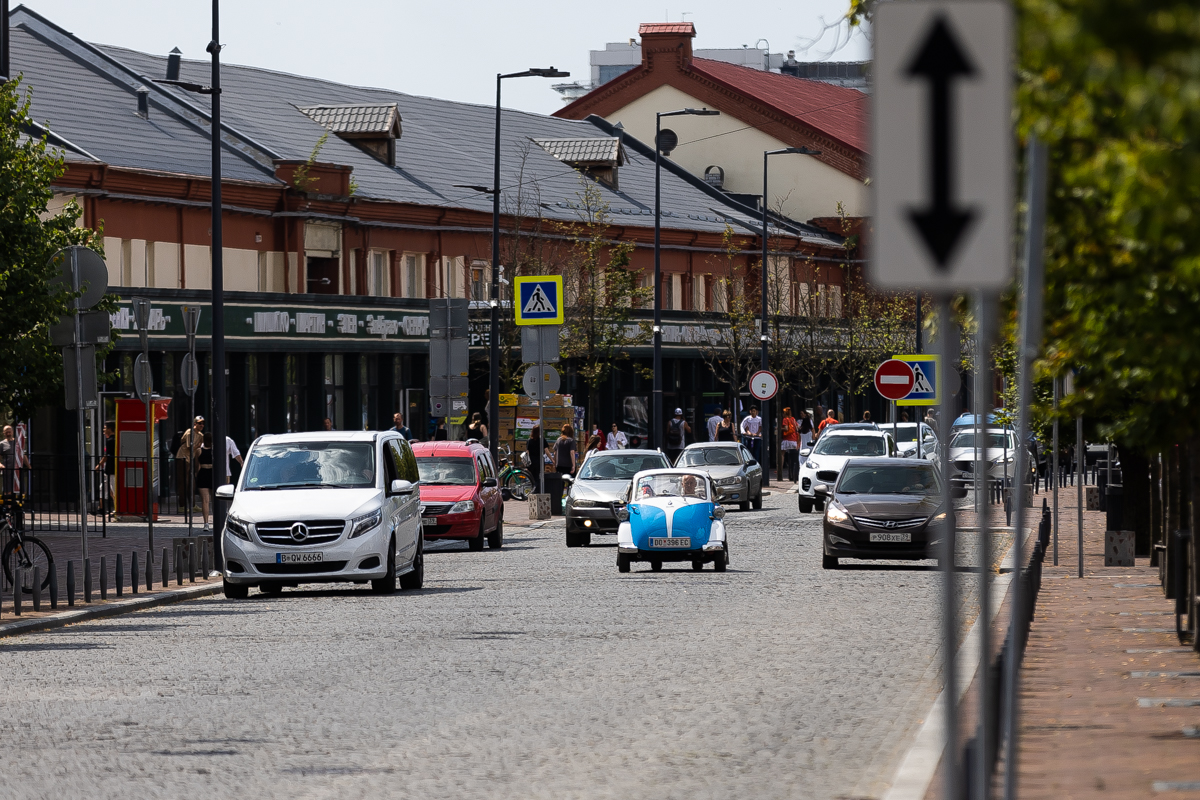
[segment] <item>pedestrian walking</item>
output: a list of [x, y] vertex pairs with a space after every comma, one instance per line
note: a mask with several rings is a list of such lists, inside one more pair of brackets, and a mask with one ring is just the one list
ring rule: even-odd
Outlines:
[[244, 464], [244, 461], [241, 452], [232, 438], [227, 435], [226, 440], [225, 463], [225, 484], [232, 483], [231, 460], [236, 460], [239, 465], [239, 471]]
[[333, 431], [334, 427], [332, 419], [326, 416], [323, 421], [323, 430], [328, 431]]
[[598, 437], [600, 441], [598, 450], [602, 452], [607, 450], [607, 437], [600, 429], [598, 425], [594, 425], [590, 435], [594, 437]]
[[732, 420], [732, 413], [727, 410], [722, 412], [722, 422], [718, 425], [716, 435], [716, 441], [729, 442], [735, 441], [734, 428]]
[[201, 446], [196, 459], [196, 486], [200, 496], [204, 531], [211, 530], [209, 520], [211, 497], [213, 486], [213, 459], [211, 434], [205, 433], [201, 441]]
[[800, 418], [798, 422], [799, 444], [799, 449], [804, 450], [810, 448], [814, 433], [813, 421], [807, 410], [802, 409]]
[[561, 429], [561, 434], [554, 446], [554, 462], [556, 471], [565, 475], [575, 475], [578, 455], [573, 426], [568, 423], [564, 423]]
[[581, 467], [592, 454], [603, 451], [603, 439], [597, 432], [590, 436], [580, 463]]
[[8, 494], [21, 491], [21, 485], [19, 471], [23, 469], [29, 469], [30, 465], [21, 445], [16, 438], [14, 427], [6, 424], [3, 429], [3, 438], [0, 442], [0, 481], [4, 493]]
[[394, 427], [391, 430], [400, 434], [403, 439], [411, 440], [412, 438], [411, 430], [404, 425], [404, 421], [403, 414], [397, 411], [393, 416]]
[[442, 418], [437, 418], [434, 429], [433, 436], [433, 441], [444, 441], [448, 440], [445, 417]]
[[204, 433], [205, 421], [203, 417], [198, 415], [193, 419], [193, 425], [182, 434], [179, 446], [175, 454], [177, 483], [181, 488], [180, 495], [182, 499], [186, 495], [185, 507], [189, 506], [194, 510], [201, 510], [195, 505], [196, 485], [196, 460], [201, 450]]
[[863, 423], [872, 423], [871, 414], [869, 410], [868, 410], [863, 412], [862, 420], [859, 420]]
[[838, 424], [838, 420], [836, 419], [834, 410], [832, 408], [828, 410], [826, 418], [821, 421], [817, 428], [817, 432], [818, 436], [823, 433], [828, 426]]
[[717, 430], [721, 423], [723, 418], [722, 409], [718, 408], [713, 413], [708, 419], [706, 424], [709, 441], [717, 441]]
[[102, 457], [94, 468], [100, 475], [102, 482], [101, 491], [102, 505], [107, 506], [103, 511], [108, 517], [109, 521], [112, 521], [115, 508], [115, 498], [114, 494], [115, 482], [115, 427], [113, 422], [104, 422], [104, 437]]
[[626, 449], [630, 443], [625, 433], [619, 430], [618, 424], [614, 422], [611, 427], [611, 431], [607, 434], [607, 450], [615, 450]]
[[762, 434], [762, 419], [758, 415], [758, 407], [750, 407], [748, 416], [742, 419], [741, 432], [743, 443], [750, 451], [757, 461], [762, 462], [761, 452]]
[[795, 482], [798, 478], [799, 427], [790, 407], [784, 407], [780, 427], [780, 446], [783, 454], [784, 468], [789, 480]]
[[674, 464], [682, 450], [686, 445], [686, 434], [691, 433], [692, 429], [683, 416], [683, 408], [676, 408], [674, 417], [667, 423], [665, 439], [665, 453], [670, 463]]
[[529, 462], [526, 466], [530, 469], [535, 478], [539, 471], [544, 471], [544, 467], [539, 467], [539, 464], [544, 464], [543, 457], [543, 446], [540, 426], [535, 424], [530, 433], [530, 437], [526, 444], [526, 452]]
[[470, 422], [465, 428], [463, 434], [463, 440], [476, 439], [482, 446], [486, 447], [489, 445], [488, 438], [488, 430], [480, 412], [474, 412]]

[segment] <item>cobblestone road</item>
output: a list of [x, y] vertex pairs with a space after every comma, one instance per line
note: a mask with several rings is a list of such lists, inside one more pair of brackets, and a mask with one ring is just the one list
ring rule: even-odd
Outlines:
[[0, 669], [6, 682], [0, 722], [0, 795], [15, 798], [491, 798], [855, 798], [879, 797], [939, 687], [936, 659], [938, 576], [928, 563], [821, 570], [817, 515], [797, 516], [794, 495], [774, 495], [763, 511], [729, 514], [733, 561], [728, 573], [692, 572], [688, 564], [618, 575], [612, 545], [565, 549], [560, 522], [510, 537], [504, 551], [467, 552], [458, 542], [429, 548], [425, 591], [379, 598], [350, 585], [232, 602], [219, 597], [0, 642]]

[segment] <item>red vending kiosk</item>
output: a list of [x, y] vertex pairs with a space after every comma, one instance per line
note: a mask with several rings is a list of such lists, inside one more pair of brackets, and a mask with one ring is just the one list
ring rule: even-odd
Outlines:
[[[116, 404], [116, 427], [115, 512], [118, 517], [145, 519], [147, 515], [147, 488], [146, 484], [147, 462], [146, 406], [139, 399], [117, 399]], [[165, 398], [152, 400], [155, 423], [167, 419], [167, 410], [171, 401]], [[162, 477], [159, 473], [163, 462], [160, 457], [155, 463], [156, 467], [154, 477], [155, 498], [160, 496], [159, 487], [163, 485]], [[156, 457], [161, 455], [158, 437], [152, 430], [153, 440], [150, 444], [150, 450]], [[158, 500], [154, 504], [154, 520], [158, 519]], [[157, 431], [157, 424], [152, 428]]]

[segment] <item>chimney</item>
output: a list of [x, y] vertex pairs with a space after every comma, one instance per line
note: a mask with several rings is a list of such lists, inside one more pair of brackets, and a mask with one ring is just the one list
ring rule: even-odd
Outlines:
[[656, 59], [664, 61], [664, 66], [680, 70], [687, 69], [693, 59], [692, 40], [695, 36], [694, 24], [688, 22], [678, 23], [644, 23], [639, 26], [642, 52], [642, 67], [648, 69], [654, 69]]
[[181, 60], [181, 52], [178, 47], [172, 49], [168, 56], [166, 80], [179, 80], [180, 76]]
[[149, 91], [145, 86], [140, 86], [136, 89], [137, 101], [137, 115], [145, 119], [149, 119]]

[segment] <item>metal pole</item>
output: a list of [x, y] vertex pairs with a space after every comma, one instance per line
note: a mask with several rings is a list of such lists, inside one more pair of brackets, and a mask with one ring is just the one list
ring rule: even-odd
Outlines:
[[498, 463], [500, 377], [499, 372], [499, 271], [500, 249], [500, 168], [501, 94], [502, 76], [497, 73], [496, 82], [496, 98], [492, 197], [493, 201], [490, 307], [490, 332], [489, 349], [490, 395], [488, 407], [489, 447], [493, 463]]
[[[211, 76], [212, 138], [212, 224], [212, 362], [213, 378], [212, 417], [214, 490], [225, 482], [226, 440], [226, 391], [223, 292], [223, 243], [222, 226], [220, 84], [219, 0], [212, 0], [212, 39], [207, 48], [212, 56]], [[221, 532], [224, 520], [224, 505], [216, 502], [213, 507], [213, 544], [217, 563], [223, 563], [221, 556]]]
[[992, 768], [991, 754], [995, 746], [992, 734], [994, 723], [990, 699], [993, 693], [989, 664], [991, 657], [991, 573], [992, 544], [990, 526], [990, 506], [987, 493], [986, 418], [991, 403], [992, 373], [990, 350], [996, 324], [996, 297], [981, 292], [977, 299], [977, 315], [978, 321], [975, 376], [975, 438], [974, 493], [979, 532], [980, 567], [979, 571], [980, 645], [979, 734], [977, 742], [976, 774], [967, 778], [975, 780], [975, 798], [987, 798]]
[[[544, 494], [545, 452], [547, 441], [546, 432], [544, 426], [544, 399], [538, 399], [538, 421], [541, 440], [541, 453], [539, 457], [538, 472], [538, 479], [539, 483], [538, 494]], [[544, 366], [539, 362], [539, 369], [544, 369]], [[539, 347], [539, 354], [541, 350]]]
[[[768, 221], [768, 159], [770, 152], [766, 151], [763, 157], [762, 237], [760, 304], [761, 311], [760, 338], [760, 370], [768, 371], [768, 240], [769, 236]], [[769, 486], [770, 464], [770, 448], [768, 444], [771, 435], [769, 401], [764, 401], [762, 405], [762, 414], [760, 447], [763, 466], [762, 486]]]
[[938, 554], [943, 575], [942, 602], [942, 646], [944, 653], [943, 671], [945, 706], [945, 797], [956, 798], [963, 796], [958, 747], [957, 686], [956, 658], [957, 636], [957, 616], [955, 604], [955, 551], [952, 498], [949, 482], [946, 478], [949, 466], [948, 445], [951, 422], [951, 400], [945, 385], [945, 377], [955, 360], [957, 353], [957, 330], [951, 332], [950, 296], [941, 295], [936, 299], [941, 367], [938, 377], [940, 445], [942, 466], [942, 506], [946, 514], [946, 519], [940, 532], [941, 546]]
[[1075, 470], [1077, 474], [1077, 511], [1078, 533], [1077, 540], [1078, 558], [1077, 577], [1082, 579], [1084, 568], [1083, 562], [1084, 532], [1083, 522], [1084, 502], [1084, 460], [1082, 456], [1084, 444], [1083, 433], [1083, 418], [1080, 414], [1076, 419], [1076, 437]]
[[660, 259], [661, 231], [660, 197], [661, 193], [660, 163], [661, 159], [659, 140], [661, 129], [661, 115], [656, 113], [656, 131], [653, 145], [655, 149], [655, 208], [654, 231], [654, 303], [652, 417], [651, 422], [653, 435], [652, 446], [657, 449], [661, 449], [663, 443], [662, 428], [663, 400], [661, 350], [661, 267]]
[[[195, 491], [194, 484], [195, 460], [193, 456], [193, 443], [195, 435], [195, 394], [194, 389], [189, 398], [190, 412], [189, 421], [191, 422], [188, 434], [188, 457], [187, 461], [188, 471], [186, 507], [186, 511], [188, 526], [188, 536], [193, 537], [194, 514], [192, 510]], [[193, 347], [191, 351], [194, 369], [198, 371], [198, 367], [195, 363]], [[153, 553], [153, 546], [149, 552]]]
[[[81, 550], [83, 559], [88, 559], [87, 522], [87, 508], [85, 415], [82, 360], [83, 356], [81, 314], [78, 299], [74, 299], [75, 309], [74, 323], [75, 333], [73, 346], [75, 351], [77, 419], [78, 429], [78, 470], [81, 531]], [[72, 291], [77, 293], [81, 290], [77, 251], [72, 247], [71, 252]], [[7, 28], [7, 18], [2, 23]]]
[[915, 334], [915, 353], [919, 354], [922, 353], [922, 323], [923, 319], [922, 306], [922, 293], [918, 290], [916, 293], [916, 306], [915, 311], [916, 315]]
[[1052, 490], [1052, 522], [1053, 544], [1053, 566], [1059, 566], [1059, 544], [1058, 540], [1059, 528], [1059, 500], [1058, 495], [1060, 479], [1059, 468], [1059, 422], [1057, 416], [1060, 398], [1061, 380], [1056, 376], [1053, 381], [1053, 408], [1055, 413], [1052, 430], [1052, 471], [1053, 477], [1051, 482]]
[[1026, 478], [1029, 450], [1027, 444], [1030, 427], [1030, 406], [1033, 388], [1033, 362], [1040, 348], [1042, 335], [1043, 259], [1046, 194], [1046, 147], [1035, 137], [1031, 136], [1027, 146], [1027, 193], [1023, 291], [1018, 356], [1018, 418], [1014, 496], [1015, 504], [1013, 556], [1016, 573], [1012, 586], [1011, 617], [1009, 647], [1005, 663], [1005, 730], [1006, 734], [1004, 800], [1015, 800], [1017, 789], [1017, 732], [1019, 721], [1018, 672], [1024, 591], [1021, 575], [1024, 564], [1023, 552]]
[[[898, 431], [897, 408], [896, 401], [892, 401], [891, 408], [891, 414], [893, 425], [893, 443], [896, 444], [898, 437]], [[918, 426], [918, 440], [919, 442], [919, 424]]]

